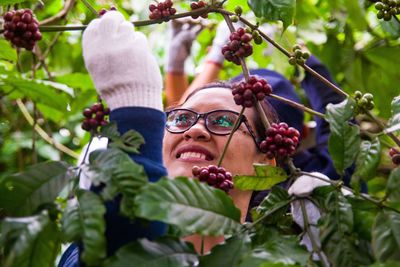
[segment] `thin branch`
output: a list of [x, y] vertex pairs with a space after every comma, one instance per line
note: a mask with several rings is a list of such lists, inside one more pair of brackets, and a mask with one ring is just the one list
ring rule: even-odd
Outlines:
[[[73, 151], [66, 147], [60, 143], [57, 142], [53, 139], [37, 124], [32, 128], [44, 139], [44, 140], [57, 149], [70, 156], [73, 158], [78, 159], [79, 155]], [[34, 125], [34, 121], [23, 102], [19, 99], [16, 100], [18, 106], [25, 118], [32, 127]]]
[[274, 94], [270, 94], [269, 96], [273, 98], [283, 102], [293, 107], [317, 116], [322, 118], [325, 119], [325, 115], [312, 109], [305, 106], [296, 102]]
[[217, 165], [220, 166], [221, 166], [222, 162], [227, 150], [234, 133], [238, 127], [245, 109], [245, 107], [243, 107], [240, 112], [238, 117], [232, 129], [233, 129], [229, 135], [228, 139], [225, 145], [222, 153], [218, 161]]
[[39, 23], [40, 26], [43, 26], [57, 22], [62, 19], [65, 18], [68, 13], [73, 7], [75, 3], [75, 0], [66, 0], [66, 1], [62, 10], [57, 14], [40, 22]]
[[303, 222], [305, 230], [308, 235], [310, 239], [313, 251], [313, 252], [317, 253], [317, 254], [323, 265], [323, 266], [328, 267], [330, 266], [328, 262], [326, 262], [326, 258], [325, 258], [321, 249], [318, 245], [314, 236], [310, 228], [310, 223], [309, 223], [307, 211], [305, 207], [304, 200], [305, 199], [299, 199], [302, 214], [303, 218]]
[[35, 65], [35, 70], [39, 69], [42, 65], [45, 65], [45, 57], [46, 59], [48, 55], [57, 42], [62, 33], [63, 32], [58, 32], [51, 42], [48, 46], [44, 53], [40, 54], [41, 51], [40, 51], [39, 47], [36, 47], [35, 49], [35, 53], [37, 50], [38, 54], [39, 62]]
[[[369, 118], [377, 124], [381, 131], [383, 131], [385, 129], [385, 125], [369, 111], [367, 111], [366, 114]], [[386, 133], [399, 147], [400, 145], [400, 140], [392, 133]]]
[[[345, 189], [345, 190], [350, 192], [351, 194], [356, 195], [356, 194], [353, 189], [350, 188], [346, 186], [344, 186], [342, 181], [336, 181], [320, 177], [307, 172], [301, 171], [300, 174], [302, 175], [306, 175], [326, 182], [336, 187], [340, 187]], [[358, 195], [362, 198], [378, 206], [379, 208], [383, 208], [388, 209], [400, 214], [400, 211], [396, 209], [386, 205], [382, 203], [382, 200], [378, 200], [373, 198], [367, 194], [363, 193], [359, 193]]]
[[81, 2], [94, 14], [97, 18], [99, 15], [99, 14], [96, 10], [89, 2], [85, 0], [81, 0]]

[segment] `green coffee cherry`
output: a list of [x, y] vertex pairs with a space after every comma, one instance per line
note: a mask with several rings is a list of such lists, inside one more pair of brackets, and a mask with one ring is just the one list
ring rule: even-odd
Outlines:
[[297, 58], [301, 58], [303, 56], [303, 52], [299, 49], [298, 49], [294, 51], [294, 56]]
[[238, 16], [234, 15], [233, 14], [230, 18], [231, 21], [236, 23], [236, 22], [240, 21], [239, 20]]
[[309, 57], [310, 59], [310, 53], [307, 51], [306, 50], [303, 54], [303, 58], [307, 60]]
[[382, 10], [384, 8], [384, 4], [382, 2], [379, 2], [375, 3], [375, 9], [380, 10]]
[[384, 20], [387, 21], [391, 20], [392, 15], [388, 12], [385, 12], [384, 16], [383, 17]]
[[306, 64], [305, 63], [305, 60], [302, 58], [297, 58], [296, 60], [297, 64], [302, 65]]
[[367, 94], [364, 94], [363, 98], [367, 99], [368, 101], [372, 101], [373, 99], [373, 95], [369, 93], [365, 93]]
[[296, 65], [297, 62], [295, 57], [291, 56], [289, 59], [289, 64], [292, 65]]
[[301, 50], [301, 46], [299, 44], [295, 44], [292, 48], [292, 51], [299, 50]]
[[355, 91], [354, 96], [355, 99], [358, 100], [362, 98], [362, 93], [359, 91]]
[[234, 12], [235, 12], [237, 16], [241, 16], [243, 12], [243, 10], [241, 6], [236, 6], [234, 10]]
[[261, 36], [259, 35], [257, 36], [253, 37], [255, 44], [259, 45], [263, 43], [263, 40]]

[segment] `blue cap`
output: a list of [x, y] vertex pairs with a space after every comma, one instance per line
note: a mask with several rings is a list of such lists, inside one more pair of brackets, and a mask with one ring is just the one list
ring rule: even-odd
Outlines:
[[[254, 70], [250, 70], [250, 75], [257, 76], [264, 79], [271, 85], [273, 94], [289, 99], [298, 103], [301, 103], [300, 99], [289, 80], [280, 74], [274, 71], [266, 69], [256, 69]], [[285, 122], [290, 126], [295, 128], [301, 133], [303, 128], [304, 112], [287, 104], [280, 101], [267, 96], [267, 100], [273, 107], [276, 111], [278, 115], [280, 121]], [[243, 73], [241, 75], [234, 77], [230, 82], [240, 82], [243, 78]]]

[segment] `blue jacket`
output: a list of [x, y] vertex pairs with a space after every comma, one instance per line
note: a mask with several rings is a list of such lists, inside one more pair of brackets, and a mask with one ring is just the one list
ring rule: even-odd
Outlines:
[[[148, 177], [152, 183], [167, 175], [166, 170], [162, 162], [162, 145], [165, 122], [165, 113], [154, 109], [139, 107], [124, 107], [112, 111], [110, 115], [110, 121], [116, 121], [119, 132], [122, 134], [131, 129], [138, 131], [145, 138], [145, 143], [140, 150], [140, 154], [131, 154], [130, 157], [137, 163], [143, 165]], [[106, 203], [106, 212], [105, 216], [106, 226], [107, 254], [112, 255], [117, 249], [126, 244], [140, 238], [154, 239], [162, 235], [166, 232], [166, 224], [159, 222], [153, 222], [145, 224], [138, 220], [133, 223], [126, 217], [119, 215], [119, 208], [120, 200], [117, 198]], [[60, 267], [72, 267], [79, 266], [79, 252], [82, 248], [76, 244], [72, 244], [63, 254], [58, 265]], [[92, 188], [93, 191], [99, 191], [99, 188]]]

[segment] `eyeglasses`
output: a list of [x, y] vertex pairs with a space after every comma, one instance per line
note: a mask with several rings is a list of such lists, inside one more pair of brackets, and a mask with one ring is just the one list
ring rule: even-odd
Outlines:
[[243, 122], [253, 139], [255, 143], [258, 147], [256, 138], [254, 132], [248, 122], [247, 118], [243, 114], [241, 117], [239, 123], [234, 130], [234, 125], [239, 116], [239, 113], [229, 110], [214, 110], [209, 112], [203, 113], [198, 113], [192, 110], [188, 109], [174, 109], [166, 112], [167, 119], [166, 126], [166, 130], [172, 133], [182, 133], [188, 130], [197, 123], [200, 118], [203, 118], [205, 122], [205, 128], [211, 133], [217, 135], [229, 135], [232, 131], [236, 131], [240, 126]]

